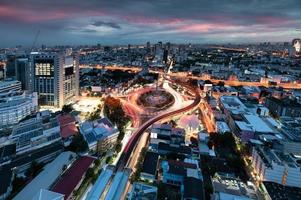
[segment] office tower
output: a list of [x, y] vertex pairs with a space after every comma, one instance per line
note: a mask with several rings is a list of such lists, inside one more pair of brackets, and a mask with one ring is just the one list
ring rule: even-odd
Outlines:
[[8, 54], [6, 57], [7, 61], [6, 62], [6, 77], [11, 78], [11, 77], [15, 77], [16, 73], [15, 65], [16, 55], [14, 54]]
[[29, 62], [28, 58], [18, 58], [15, 60], [16, 78], [17, 80], [21, 82], [22, 90], [28, 90], [30, 89], [28, 85]]
[[166, 63], [167, 63], [168, 59], [168, 50], [165, 49], [163, 52], [163, 62]]
[[39, 53], [35, 54], [31, 54], [31, 69], [30, 73], [31, 79], [29, 84], [34, 91], [38, 93], [39, 101], [39, 106], [48, 106], [60, 108], [65, 104], [73, 102], [74, 98], [78, 96], [79, 72], [78, 58], [76, 54], [54, 53]]

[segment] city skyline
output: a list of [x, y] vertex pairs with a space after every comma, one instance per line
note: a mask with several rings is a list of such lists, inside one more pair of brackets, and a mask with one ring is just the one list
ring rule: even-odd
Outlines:
[[227, 2], [209, 1], [193, 1], [186, 2], [181, 0], [147, 1], [139, 1], [135, 0], [121, 1], [116, 0], [108, 2], [102, 1], [51, 1], [51, 2], [32, 0], [14, 2], [3, 0], [0, 4], [0, 18], [2, 47], [10, 47], [18, 45], [31, 46], [38, 31], [41, 33], [36, 44], [57, 45], [76, 45], [101, 43], [102, 44], [119, 44], [152, 42], [161, 41], [169, 41], [179, 43], [225, 43], [230, 42], [234, 43], [259, 42], [267, 41], [274, 42], [290, 41], [294, 38], [299, 38], [301, 34], [300, 29], [301, 16], [300, 12], [301, 4], [297, 0], [281, 1], [251, 1], [245, 2], [232, 0]]

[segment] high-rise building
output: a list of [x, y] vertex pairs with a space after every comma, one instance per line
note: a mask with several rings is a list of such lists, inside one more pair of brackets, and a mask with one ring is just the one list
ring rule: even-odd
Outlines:
[[49, 106], [61, 108], [65, 104], [71, 103], [78, 95], [79, 79], [79, 68], [78, 59], [77, 55], [73, 54], [57, 53], [38, 53], [36, 54], [31, 54], [31, 60], [29, 74], [30, 79], [28, 81], [29, 88], [38, 93], [39, 101], [39, 106]]
[[27, 84], [28, 83], [27, 79], [28, 79], [29, 62], [28, 58], [17, 58], [15, 62], [16, 75], [16, 79], [21, 82], [22, 90], [28, 90], [30, 89]]
[[6, 77], [12, 78], [10, 77], [15, 77], [16, 73], [15, 65], [16, 55], [14, 54], [8, 54], [6, 57], [7, 61], [6, 59]]

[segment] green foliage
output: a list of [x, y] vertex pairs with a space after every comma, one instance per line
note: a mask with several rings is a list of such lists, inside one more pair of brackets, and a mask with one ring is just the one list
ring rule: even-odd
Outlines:
[[121, 141], [120, 143], [119, 140], [115, 146], [115, 152], [118, 153], [121, 151], [122, 147]]
[[135, 167], [136, 169], [136, 171], [132, 174], [130, 178], [130, 182], [132, 183], [136, 181], [140, 178], [140, 174], [142, 170], [143, 166], [143, 162], [146, 154], [147, 152], [147, 148], [145, 147], [144, 146], [141, 150], [138, 160]]
[[110, 156], [106, 158], [106, 164], [111, 164], [113, 162], [113, 158]]
[[89, 115], [87, 117], [88, 120], [93, 121], [100, 118], [101, 109], [101, 105], [99, 105], [98, 104], [97, 109], [96, 108], [93, 112], [89, 113]]
[[99, 167], [101, 163], [99, 159], [96, 159], [94, 162], [95, 166], [98, 167]]
[[73, 108], [71, 104], [67, 104], [62, 107], [62, 111], [65, 113], [69, 113], [73, 111]]
[[77, 134], [79, 135], [74, 136], [71, 143], [67, 149], [74, 152], [79, 153], [84, 152], [88, 150], [88, 145], [86, 141], [85, 141], [83, 136], [81, 134]]
[[95, 173], [94, 174], [94, 169], [92, 168], [88, 168], [87, 172], [86, 173], [86, 177], [88, 178], [92, 178], [93, 177]]

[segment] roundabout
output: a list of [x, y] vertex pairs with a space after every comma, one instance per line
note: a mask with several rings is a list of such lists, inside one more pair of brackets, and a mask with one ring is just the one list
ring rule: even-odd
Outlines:
[[175, 103], [175, 99], [173, 95], [167, 91], [163, 89], [149, 88], [148, 90], [144, 91], [141, 93], [140, 94], [136, 100], [136, 103], [139, 107], [148, 112], [156, 112], [168, 109], [169, 108]]

